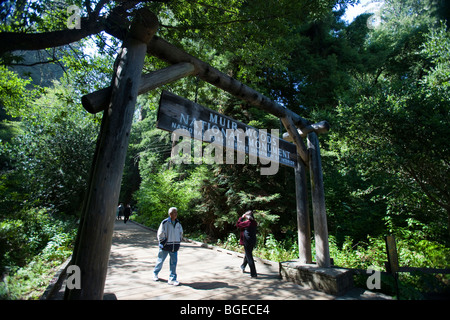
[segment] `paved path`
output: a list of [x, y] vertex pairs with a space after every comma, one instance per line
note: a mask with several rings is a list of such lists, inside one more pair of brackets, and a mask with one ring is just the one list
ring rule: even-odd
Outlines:
[[167, 281], [169, 273], [169, 257], [167, 258], [159, 275], [160, 281], [156, 282], [152, 280], [153, 269], [155, 265], [158, 251], [156, 236], [155, 232], [134, 223], [125, 224], [121, 221], [116, 221], [108, 271], [105, 287], [105, 299], [132, 300], [262, 300], [324, 300], [345, 299], [375, 299], [379, 297], [363, 290], [355, 290], [344, 296], [338, 297], [309, 289], [290, 282], [283, 281], [279, 279], [278, 263], [266, 263], [257, 260], [256, 266], [259, 278], [251, 278], [248, 273], [242, 273], [239, 267], [242, 262], [243, 255], [224, 250], [207, 248], [196, 242], [183, 242], [178, 255], [178, 263], [177, 272], [180, 286], [167, 285]]

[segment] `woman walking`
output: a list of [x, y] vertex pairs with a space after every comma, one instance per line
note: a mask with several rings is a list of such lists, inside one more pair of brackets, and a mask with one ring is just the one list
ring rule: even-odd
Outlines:
[[248, 211], [241, 216], [236, 224], [237, 227], [241, 229], [240, 236], [240, 244], [244, 246], [245, 252], [245, 256], [243, 262], [241, 266], [243, 273], [247, 264], [248, 264], [250, 268], [250, 273], [251, 277], [256, 278], [257, 274], [252, 252], [256, 244], [256, 235], [257, 223], [253, 215], [253, 211]]

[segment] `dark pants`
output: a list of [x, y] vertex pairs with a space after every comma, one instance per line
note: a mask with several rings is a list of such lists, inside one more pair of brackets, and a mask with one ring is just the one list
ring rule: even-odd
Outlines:
[[243, 270], [246, 266], [248, 264], [250, 268], [250, 272], [252, 277], [257, 276], [256, 268], [255, 265], [252, 253], [253, 249], [255, 245], [254, 243], [250, 243], [244, 242], [245, 255], [243, 263], [241, 267], [242, 267]]

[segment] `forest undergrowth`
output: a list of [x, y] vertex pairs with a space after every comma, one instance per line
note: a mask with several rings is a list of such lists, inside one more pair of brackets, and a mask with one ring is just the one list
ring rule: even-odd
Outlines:
[[[372, 237], [368, 236], [366, 241], [355, 242], [348, 236], [342, 244], [338, 244], [334, 236], [329, 236], [330, 254], [334, 266], [352, 269], [386, 271], [386, 265], [387, 259], [385, 239], [381, 237]], [[402, 230], [404, 239], [397, 238], [397, 247], [400, 266], [405, 266], [419, 268], [447, 268], [450, 264], [450, 249], [441, 244], [432, 241], [416, 239], [406, 230]], [[399, 296], [403, 300], [441, 299], [448, 298], [450, 293], [450, 274], [428, 274], [418, 271], [411, 273], [398, 273]], [[271, 261], [280, 262], [298, 259], [298, 249], [297, 236], [293, 233], [289, 233], [285, 239], [281, 241], [276, 239], [272, 233], [265, 238], [261, 235], [258, 236], [257, 245], [254, 250], [254, 256]], [[239, 237], [234, 233], [230, 233], [225, 240], [219, 240], [211, 244], [236, 252], [244, 252], [243, 246], [239, 244]], [[381, 288], [375, 291], [397, 297], [396, 285], [394, 277], [383, 272], [381, 278]], [[370, 274], [354, 275], [355, 286], [366, 288], [366, 282]], [[312, 256], [315, 257], [315, 242], [312, 238]], [[204, 236], [193, 237], [200, 241], [205, 241]]]

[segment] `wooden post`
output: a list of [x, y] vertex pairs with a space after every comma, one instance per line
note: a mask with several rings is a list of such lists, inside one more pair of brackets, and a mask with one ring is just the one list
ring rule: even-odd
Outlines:
[[115, 212], [118, 200], [125, 159], [140, 80], [148, 43], [155, 33], [158, 27], [158, 22], [156, 16], [144, 8], [137, 11], [129, 32], [123, 43], [122, 49], [117, 59], [115, 74], [112, 83], [112, 92], [109, 107], [104, 113], [92, 170], [82, 216], [83, 224], [80, 228], [77, 243], [74, 249], [74, 264], [79, 267], [81, 274], [81, 289], [73, 289], [65, 296], [69, 299], [102, 299], [112, 239], [115, 217]]
[[387, 271], [391, 273], [394, 278], [395, 282], [395, 287], [397, 296], [397, 300], [400, 300], [399, 292], [398, 279], [399, 264], [398, 260], [398, 256], [396, 246], [395, 237], [392, 235], [388, 235], [385, 239], [386, 244], [387, 256], [388, 256]]
[[316, 260], [319, 267], [330, 267], [330, 260], [327, 223], [325, 203], [325, 199], [321, 161], [319, 141], [315, 132], [312, 132], [307, 135], [309, 154], [309, 162], [311, 186], [313, 216], [315, 240], [316, 252]]
[[297, 217], [298, 235], [299, 255], [299, 259], [300, 263], [304, 264], [308, 264], [312, 263], [311, 244], [311, 239], [309, 215], [308, 196], [306, 173], [306, 168], [303, 162], [298, 155], [297, 166], [295, 169], [296, 200], [297, 208]]
[[393, 274], [393, 275], [399, 271], [399, 267], [398, 256], [396, 246], [395, 238], [393, 235], [389, 235], [385, 238], [388, 260], [389, 270], [386, 270], [389, 272]]
[[287, 117], [282, 117], [281, 120], [297, 148], [297, 166], [295, 169], [296, 200], [297, 214], [298, 243], [299, 247], [299, 261], [302, 263], [307, 264], [312, 262], [311, 247], [309, 213], [308, 196], [306, 173], [306, 166], [309, 161], [308, 151], [303, 140], [300, 135], [291, 118]]

